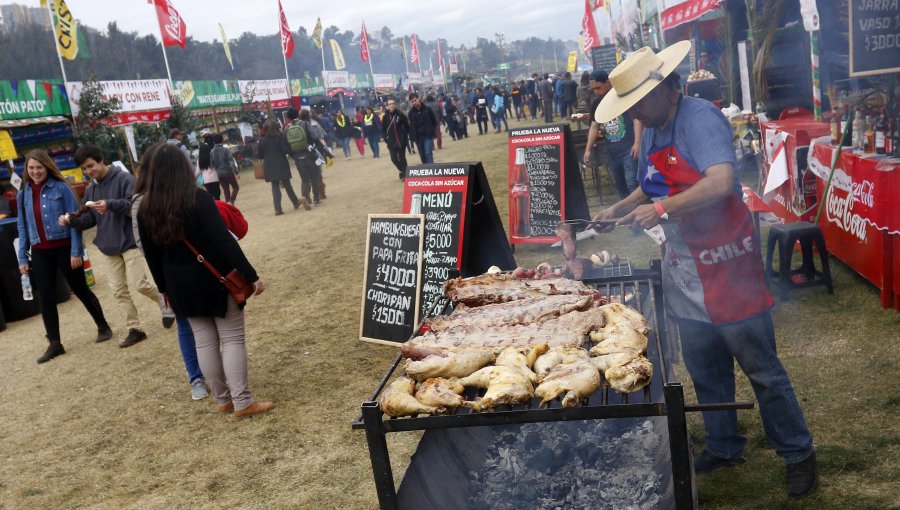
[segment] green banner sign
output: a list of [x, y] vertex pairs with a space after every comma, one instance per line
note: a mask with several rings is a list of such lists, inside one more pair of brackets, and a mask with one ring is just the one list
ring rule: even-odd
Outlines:
[[314, 96], [325, 95], [325, 86], [320, 76], [315, 78], [308, 78], [291, 80], [291, 92], [292, 96]]
[[70, 109], [62, 80], [12, 80], [10, 81], [0, 81], [0, 120], [26, 119], [54, 115], [70, 115]]
[[225, 80], [223, 81], [174, 81], [175, 93], [180, 95], [184, 106], [191, 109], [208, 108], [216, 106], [241, 106], [241, 96], [237, 80]]
[[372, 80], [372, 76], [369, 74], [350, 74], [350, 80], [351, 88], [355, 89], [360, 88], [373, 88], [374, 84]]

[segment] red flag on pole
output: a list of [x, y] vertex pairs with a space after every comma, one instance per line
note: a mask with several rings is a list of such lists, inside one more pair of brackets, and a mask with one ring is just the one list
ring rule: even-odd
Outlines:
[[369, 48], [366, 27], [363, 21], [362, 28], [360, 39], [360, 53], [361, 61], [365, 62], [369, 61]]
[[281, 1], [279, 0], [280, 30], [280, 34], [282, 51], [285, 57], [289, 59], [292, 55], [294, 50], [294, 40], [281, 4]]
[[583, 44], [583, 52], [586, 54], [590, 54], [590, 49], [599, 45], [599, 39], [590, 4], [590, 0], [585, 0], [585, 12], [582, 22]]
[[186, 26], [180, 15], [174, 7], [172, 0], [151, 0], [156, 8], [158, 20], [164, 46], [176, 46], [185, 47], [186, 37]]
[[419, 63], [419, 54], [417, 42], [417, 38], [416, 34], [412, 34], [411, 39], [410, 63], [415, 64]]

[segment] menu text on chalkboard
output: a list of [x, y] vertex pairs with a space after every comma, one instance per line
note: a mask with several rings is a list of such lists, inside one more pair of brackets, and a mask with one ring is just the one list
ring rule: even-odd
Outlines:
[[419, 316], [419, 278], [423, 237], [423, 215], [369, 215], [368, 219], [363, 292], [360, 325], [360, 340], [395, 345], [404, 342], [413, 334]]
[[470, 171], [470, 166], [466, 164], [444, 165], [412, 166], [407, 169], [405, 184], [403, 211], [422, 214], [425, 218], [423, 240], [420, 313], [423, 317], [442, 294], [443, 282], [456, 275], [461, 267], [464, 246]]
[[893, 0], [850, 0], [850, 15], [849, 19], [850, 39], [850, 76], [856, 76], [900, 72], [900, 13], [897, 2]]
[[612, 44], [598, 46], [591, 49], [591, 55], [592, 65], [594, 70], [604, 70], [608, 73], [612, 72], [617, 65], [616, 58], [616, 45]]
[[510, 217], [509, 224], [510, 242], [514, 244], [518, 243], [547, 244], [559, 240], [554, 233], [555, 227], [564, 219], [565, 203], [565, 171], [564, 131], [562, 126], [555, 125], [544, 127], [511, 130], [509, 139], [510, 163], [509, 183]]

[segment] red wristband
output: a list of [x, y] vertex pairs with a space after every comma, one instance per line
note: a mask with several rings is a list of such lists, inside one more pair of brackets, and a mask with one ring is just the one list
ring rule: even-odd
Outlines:
[[661, 203], [661, 200], [658, 200], [654, 202], [654, 207], [656, 211], [661, 219], [668, 219], [668, 215]]

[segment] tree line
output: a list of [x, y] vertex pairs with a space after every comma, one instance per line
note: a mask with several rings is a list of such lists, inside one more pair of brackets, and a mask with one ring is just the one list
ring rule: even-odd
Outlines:
[[[285, 77], [279, 38], [276, 34], [261, 35], [245, 32], [229, 42], [235, 69], [229, 66], [220, 41], [204, 42], [188, 37], [185, 48], [172, 47], [166, 49], [173, 80], [276, 79]], [[166, 78], [166, 69], [157, 37], [120, 30], [116, 22], [110, 22], [104, 31], [82, 25], [92, 57], [64, 62], [68, 81], [82, 81], [92, 75], [100, 80], [120, 80]], [[564, 69], [568, 52], [577, 49], [577, 42], [532, 37], [507, 43], [501, 47], [497, 42], [479, 36], [474, 47], [451, 48], [457, 56], [460, 72], [464, 69], [470, 74], [495, 70], [500, 63], [511, 63], [512, 75], [529, 75], [533, 72], [552, 72]], [[0, 27], [0, 76], [4, 79], [39, 79], [62, 78], [50, 26], [21, 25], [13, 27]], [[376, 73], [399, 74], [407, 70], [402, 51], [403, 36], [395, 36], [388, 26], [369, 32], [370, 56]], [[323, 30], [325, 66], [331, 71], [335, 67], [328, 39], [335, 39], [342, 48], [348, 72], [360, 74], [369, 73], [369, 64], [359, 60], [359, 33], [331, 26]], [[294, 33], [295, 53], [288, 63], [290, 77], [319, 76], [322, 69], [322, 53], [312, 42], [310, 31], [302, 27]], [[439, 65], [436, 52], [437, 40], [418, 40], [422, 68], [426, 69], [430, 58], [435, 68]], [[444, 39], [440, 44], [447, 59], [451, 49]], [[406, 52], [410, 48], [406, 39]]]

